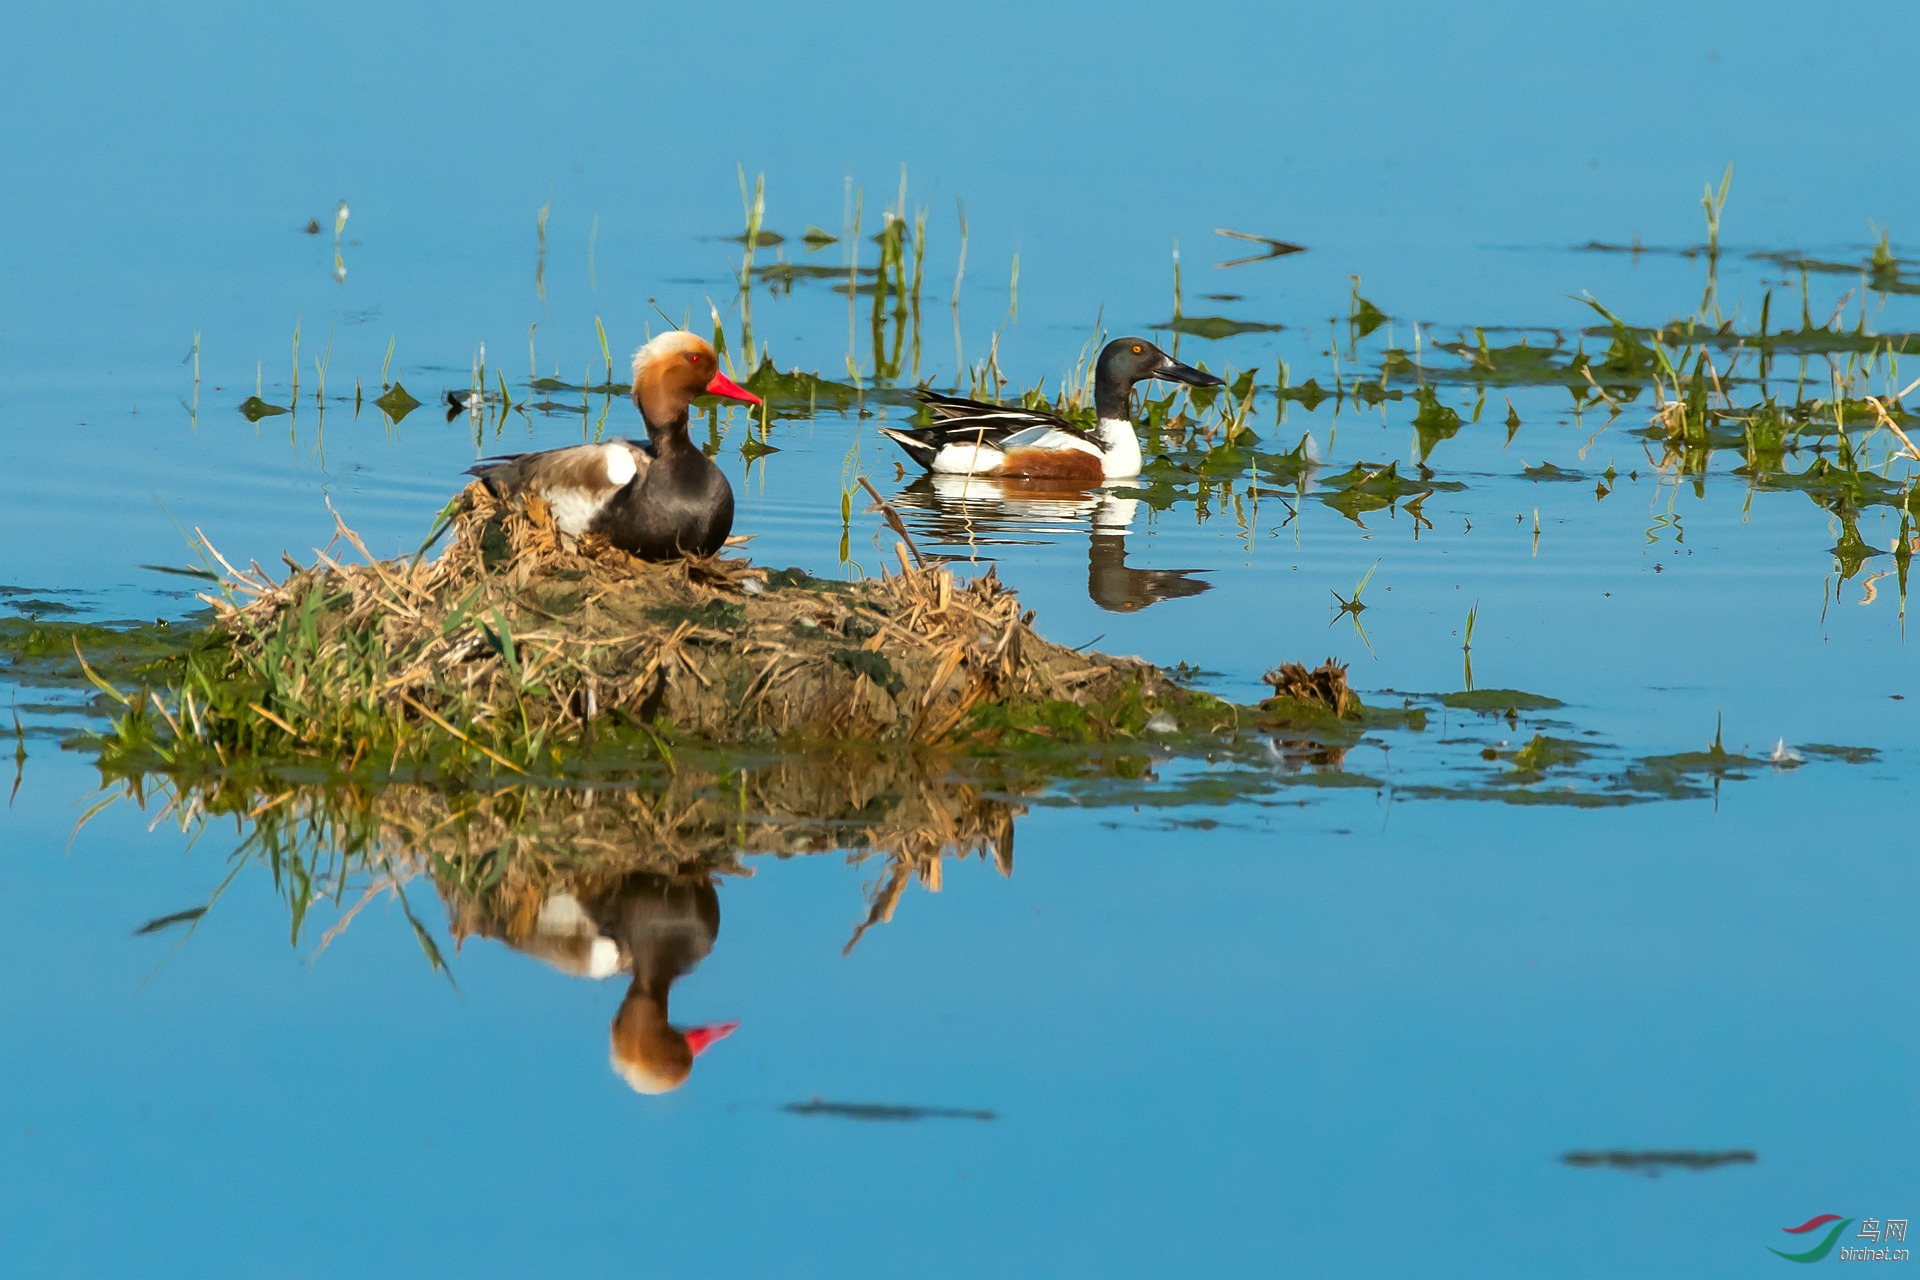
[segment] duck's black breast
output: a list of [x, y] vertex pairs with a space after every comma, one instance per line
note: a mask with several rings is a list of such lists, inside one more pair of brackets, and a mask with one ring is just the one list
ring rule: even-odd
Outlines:
[[634, 977], [644, 990], [663, 1001], [671, 984], [696, 966], [712, 950], [720, 924], [720, 909], [715, 889], [709, 881], [689, 884], [646, 873], [629, 875], [583, 904], [602, 934], [623, 944], [632, 960]]
[[724, 474], [696, 448], [664, 450], [656, 462], [614, 497], [594, 520], [592, 528], [624, 550], [647, 559], [664, 560], [690, 555], [714, 555], [724, 544], [733, 522], [733, 494]]

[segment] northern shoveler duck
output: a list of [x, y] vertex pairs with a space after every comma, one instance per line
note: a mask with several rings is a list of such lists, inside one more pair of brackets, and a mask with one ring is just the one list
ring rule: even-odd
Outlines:
[[758, 406], [760, 399], [721, 374], [713, 347], [695, 334], [673, 330], [651, 340], [634, 354], [632, 396], [642, 415], [649, 438], [644, 444], [624, 439], [485, 460], [469, 470], [500, 497], [535, 492], [549, 503], [557, 527], [569, 534], [599, 533], [624, 550], [650, 560], [713, 554], [724, 545], [733, 524], [733, 494], [724, 474], [688, 439], [688, 412], [693, 401], [703, 393]]
[[1199, 386], [1220, 386], [1224, 380], [1179, 362], [1142, 337], [1123, 337], [1108, 343], [1099, 354], [1095, 375], [1096, 428], [1090, 433], [1056, 414], [981, 402], [922, 390], [920, 398], [937, 421], [916, 429], [880, 428], [916, 461], [935, 474], [986, 475], [1053, 480], [1089, 485], [1138, 475], [1143, 457], [1131, 415], [1131, 391], [1136, 382], [1158, 378]]

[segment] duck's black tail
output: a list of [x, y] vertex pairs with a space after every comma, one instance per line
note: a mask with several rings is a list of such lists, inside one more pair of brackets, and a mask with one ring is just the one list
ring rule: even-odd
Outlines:
[[938, 450], [939, 442], [913, 432], [883, 427], [879, 427], [880, 432], [893, 440], [917, 463], [924, 468], [931, 470], [934, 458]]
[[522, 488], [526, 481], [525, 469], [520, 465], [524, 459], [536, 456], [531, 454], [517, 454], [484, 459], [467, 469], [466, 474], [477, 477], [497, 497], [506, 497]]

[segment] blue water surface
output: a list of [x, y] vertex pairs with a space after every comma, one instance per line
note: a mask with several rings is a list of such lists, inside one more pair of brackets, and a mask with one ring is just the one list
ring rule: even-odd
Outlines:
[[[677, 1021], [741, 1020], [676, 1093], [637, 1097], [606, 1064], [620, 982], [570, 978], [490, 940], [454, 944], [430, 890], [414, 898], [458, 985], [431, 971], [402, 912], [377, 902], [323, 951], [312, 921], [298, 941], [267, 871], [243, 870], [192, 934], [131, 935], [144, 921], [202, 903], [227, 875], [232, 825], [189, 836], [124, 798], [75, 831], [99, 776], [34, 690], [18, 690], [27, 759], [1, 826], [0, 1264], [15, 1275], [918, 1275], [1742, 1276], [1778, 1272], [1810, 1216], [1905, 1218], [1920, 1204], [1912, 800], [1920, 695], [1889, 555], [1841, 575], [1838, 520], [1801, 494], [1751, 491], [1722, 453], [1695, 485], [1644, 440], [1645, 398], [1611, 421], [1555, 387], [1490, 397], [1426, 462], [1457, 490], [1355, 523], [1309, 495], [1133, 511], [1128, 564], [1198, 573], [1210, 590], [1117, 613], [1089, 595], [1089, 514], [1019, 511], [971, 546], [911, 509], [880, 426], [905, 412], [888, 398], [773, 424], [774, 455], [747, 462], [743, 411], [714, 423], [756, 560], [850, 577], [891, 563], [893, 538], [856, 502], [841, 563], [841, 486], [865, 473], [943, 553], [995, 564], [1057, 641], [1202, 667], [1208, 688], [1247, 701], [1275, 662], [1340, 657], [1369, 701], [1461, 688], [1467, 610], [1476, 681], [1562, 699], [1550, 719], [1453, 717], [1354, 749], [1347, 764], [1382, 785], [1146, 812], [1034, 800], [1019, 819], [1011, 876], [963, 860], [842, 954], [879, 872], [836, 854], [760, 860], [719, 884], [722, 924], [710, 956], [675, 989]], [[627, 402], [447, 422], [440, 400], [484, 362], [525, 403], [533, 376], [604, 377], [599, 320], [615, 366], [668, 315], [710, 332], [710, 301], [744, 358], [736, 282], [742, 189], [764, 174], [770, 259], [847, 266], [845, 242], [808, 253], [799, 234], [861, 220], [861, 264], [901, 185], [929, 228], [919, 376], [946, 386], [991, 348], [1016, 385], [1060, 386], [1096, 330], [1170, 335], [1176, 252], [1184, 311], [1285, 326], [1179, 350], [1214, 367], [1352, 378], [1346, 319], [1356, 289], [1391, 315], [1364, 353], [1462, 338], [1580, 342], [1588, 292], [1636, 324], [1696, 313], [1706, 281], [1702, 257], [1575, 251], [1591, 241], [1679, 250], [1705, 239], [1699, 193], [1734, 163], [1716, 280], [1724, 314], [1799, 313], [1801, 278], [1761, 250], [1864, 262], [1881, 228], [1899, 253], [1920, 181], [1885, 78], [1920, 54], [1911, 15], [1893, 5], [1303, 6], [386, 6], [46, 7], [11, 15], [0, 134], [0, 581], [106, 621], [190, 615], [191, 583], [140, 567], [184, 562], [196, 527], [236, 563], [327, 545], [337, 509], [379, 554], [413, 550], [475, 456], [639, 429]], [[1611, 762], [1707, 747], [1860, 746], [1872, 760], [1753, 768], [1695, 796], [1603, 809], [1413, 798], [1539, 730], [1590, 738]], [[869, 307], [818, 280], [752, 296], [754, 336], [778, 365], [873, 381]], [[1278, 410], [1269, 396], [1252, 423], [1269, 447], [1310, 436], [1330, 467], [1419, 460], [1410, 401]], [[1816, 274], [1807, 305], [1885, 334], [1920, 329], [1914, 300]], [[1752, 1151], [1755, 1161], [1652, 1176], [1562, 1162], [1569, 1151]], [[987, 1110], [994, 1118], [868, 1121], [785, 1110], [813, 1099]], [[396, 425], [370, 406], [385, 370], [427, 403]], [[1218, 270], [1254, 249], [1218, 227], [1303, 243], [1308, 253]], [[1878, 506], [1858, 529], [1883, 554], [1901, 525]], [[1367, 572], [1365, 638], [1335, 606]], [[249, 424], [235, 406], [254, 391], [296, 412]], [[1825, 385], [1825, 361], [1774, 374]], [[1548, 461], [1579, 483], [1526, 479]]]

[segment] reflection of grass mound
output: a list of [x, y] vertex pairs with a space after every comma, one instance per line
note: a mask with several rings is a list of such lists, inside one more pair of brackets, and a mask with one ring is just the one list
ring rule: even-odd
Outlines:
[[745, 774], [718, 775], [697, 769], [678, 769], [663, 787], [578, 791], [518, 787], [480, 796], [412, 787], [386, 789], [373, 802], [390, 837], [429, 859], [456, 936], [477, 933], [521, 944], [532, 932], [541, 904], [560, 891], [587, 898], [636, 871], [672, 876], [743, 873], [739, 858], [767, 854], [783, 857], [845, 850], [854, 861], [883, 857], [885, 872], [874, 884], [868, 917], [853, 936], [892, 916], [905, 889], [915, 878], [934, 893], [942, 887], [944, 858], [990, 857], [1003, 875], [1012, 873], [1014, 819], [1023, 810], [950, 773], [936, 755], [856, 752], [789, 758]]
[[753, 769], [724, 772], [683, 763], [656, 784], [581, 788], [512, 787], [481, 793], [402, 785], [381, 789], [368, 802], [385, 839], [442, 863], [460, 880], [484, 885], [511, 864], [515, 876], [545, 883], [549, 877], [738, 870], [739, 857], [769, 854], [787, 856], [845, 850], [917, 860], [981, 853], [1011, 866], [1011, 804], [950, 773], [939, 756], [900, 752], [819, 752], [769, 761]]
[[327, 556], [276, 583], [258, 568], [232, 570], [210, 627], [177, 657], [154, 667], [171, 696], [134, 699], [113, 744], [136, 764], [152, 751], [176, 765], [186, 756], [308, 755], [332, 763], [485, 764], [523, 773], [550, 772], [567, 749], [668, 751], [671, 740], [790, 745], [851, 739], [929, 743], [973, 732], [994, 708], [1035, 727], [1072, 719], [1080, 741], [1137, 733], [1157, 707], [1177, 716], [1217, 700], [1178, 689], [1141, 661], [1076, 652], [1043, 640], [992, 571], [963, 585], [942, 567], [912, 568], [855, 584], [818, 580], [796, 569], [773, 573], [727, 557], [657, 564], [636, 560], [592, 535], [576, 540], [559, 532], [541, 501], [505, 506], [474, 485], [456, 504], [450, 544], [438, 558], [343, 564]]
[[[532, 936], [542, 903], [563, 892], [587, 899], [635, 873], [691, 882], [715, 875], [751, 875], [744, 858], [845, 852], [852, 861], [883, 859], [860, 931], [890, 917], [912, 881], [938, 892], [945, 858], [989, 858], [1003, 875], [1012, 871], [1014, 820], [1024, 811], [1002, 777], [993, 785], [961, 776], [953, 758], [936, 751], [866, 749], [812, 752], [755, 762], [683, 758], [592, 786], [511, 785], [480, 791], [421, 783], [317, 784], [298, 776], [256, 770], [244, 778], [212, 773], [127, 784], [128, 796], [158, 801], [186, 829], [233, 817], [246, 826], [231, 862], [270, 867], [291, 914], [293, 941], [330, 906], [336, 914], [329, 938], [371, 899], [389, 892], [412, 918], [406, 887], [424, 874], [444, 898], [455, 938], [478, 934], [522, 945]], [[193, 924], [213, 903], [152, 920], [142, 933]], [[442, 957], [424, 931], [421, 943], [437, 964]]]

